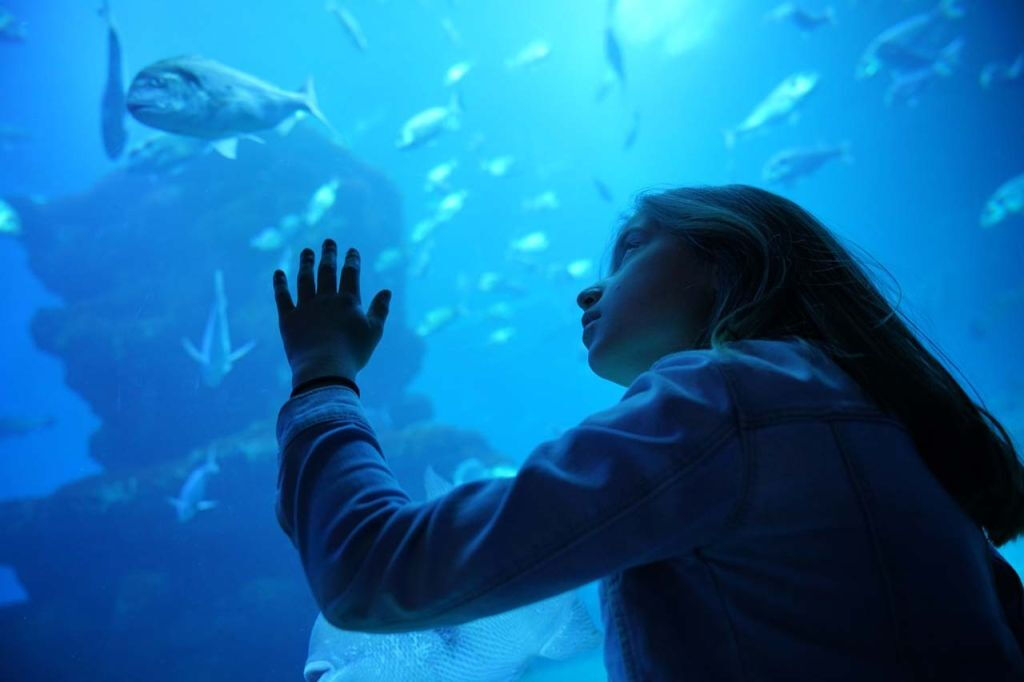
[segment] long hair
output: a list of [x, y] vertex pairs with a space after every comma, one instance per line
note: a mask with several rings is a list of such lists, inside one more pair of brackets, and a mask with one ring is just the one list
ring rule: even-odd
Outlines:
[[[820, 221], [795, 203], [773, 193], [742, 184], [714, 187], [688, 187], [638, 195], [632, 220], [642, 219], [649, 229], [671, 231], [684, 238], [699, 256], [718, 266], [717, 292], [708, 325], [697, 342], [697, 348], [718, 348], [731, 341], [752, 338], [801, 338], [817, 344], [881, 406], [908, 428], [918, 451], [933, 475], [997, 547], [1024, 533], [1024, 467], [1006, 430], [986, 408], [972, 400], [945, 367], [917, 338], [928, 338], [878, 291], [862, 264]], [[953, 364], [928, 340], [939, 356]]]

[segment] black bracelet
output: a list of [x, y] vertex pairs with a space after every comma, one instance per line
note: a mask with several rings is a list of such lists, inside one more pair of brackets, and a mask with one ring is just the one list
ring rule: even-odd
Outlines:
[[353, 380], [338, 376], [323, 376], [304, 382], [292, 389], [291, 397], [295, 397], [299, 394], [306, 391], [325, 386], [334, 385], [344, 385], [349, 387], [356, 393], [357, 397], [361, 397], [358, 387]]

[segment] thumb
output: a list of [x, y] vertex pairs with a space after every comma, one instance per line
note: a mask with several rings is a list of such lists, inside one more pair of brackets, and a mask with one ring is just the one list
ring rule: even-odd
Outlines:
[[382, 290], [376, 294], [371, 303], [367, 315], [367, 319], [371, 326], [379, 332], [382, 332], [384, 324], [388, 315], [392, 292], [389, 290]]

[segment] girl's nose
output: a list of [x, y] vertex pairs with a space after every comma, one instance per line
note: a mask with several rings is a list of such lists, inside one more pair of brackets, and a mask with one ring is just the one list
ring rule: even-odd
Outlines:
[[584, 310], [586, 310], [593, 306], [600, 298], [601, 295], [599, 287], [593, 286], [583, 290], [578, 296], [577, 301], [578, 305]]

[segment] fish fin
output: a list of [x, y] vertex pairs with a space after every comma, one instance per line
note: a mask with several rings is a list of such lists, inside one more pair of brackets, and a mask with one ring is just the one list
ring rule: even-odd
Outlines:
[[963, 37], [957, 37], [944, 47], [934, 65], [935, 71], [939, 74], [945, 76], [951, 75], [953, 71], [953, 67], [959, 63], [960, 55], [964, 42]]
[[312, 75], [306, 79], [306, 80], [301, 92], [305, 108], [311, 115], [322, 123], [330, 132], [335, 137], [341, 137], [330, 123], [320, 109], [317, 100]]
[[167, 496], [166, 498], [167, 502], [177, 509], [181, 509], [182, 502], [178, 498]]
[[452, 490], [454, 486], [437, 473], [431, 465], [427, 465], [424, 474], [424, 485], [427, 501], [444, 495]]
[[282, 136], [288, 135], [294, 128], [297, 123], [305, 118], [307, 115], [305, 111], [300, 110], [293, 115], [286, 118], [274, 128]]
[[218, 505], [218, 501], [207, 500], [204, 500], [197, 502], [196, 507], [198, 511], [204, 511], [212, 509]]
[[235, 362], [250, 352], [257, 342], [253, 340], [230, 353], [229, 359], [232, 363]]
[[204, 364], [207, 360], [192, 343], [189, 339], [183, 337], [182, 340], [183, 346], [188, 355], [197, 362]]
[[232, 137], [214, 141], [211, 146], [220, 154], [227, 159], [235, 160], [237, 157], [238, 137]]
[[736, 133], [732, 130], [723, 130], [724, 139], [726, 148], [730, 149], [734, 148], [736, 141]]
[[243, 139], [251, 141], [260, 144], [265, 144], [265, 140], [258, 136], [250, 133], [246, 133], [238, 136], [239, 140]]
[[829, 5], [824, 10], [824, 14], [827, 20], [830, 25], [834, 26], [838, 25], [835, 9], [833, 6]]
[[564, 660], [572, 657], [582, 652], [599, 646], [602, 638], [602, 634], [580, 597], [574, 591], [562, 596], [569, 600], [566, 608], [567, 612], [563, 624], [541, 648], [537, 654], [542, 657], [555, 660]]

